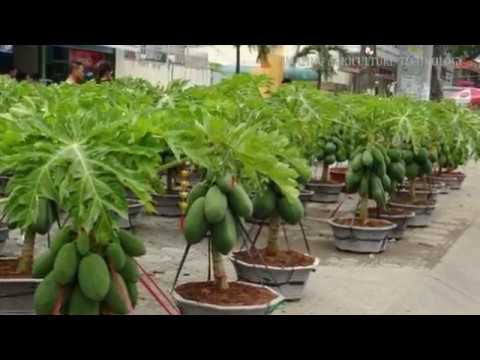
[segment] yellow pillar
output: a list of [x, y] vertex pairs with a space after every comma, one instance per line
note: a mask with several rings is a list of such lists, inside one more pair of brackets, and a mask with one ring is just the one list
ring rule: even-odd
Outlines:
[[284, 49], [283, 46], [274, 47], [271, 52], [268, 56], [268, 60], [260, 65], [251, 72], [258, 75], [263, 74], [269, 76], [272, 80], [272, 87], [269, 89], [261, 89], [264, 96], [269, 91], [274, 91], [282, 84], [284, 77]]

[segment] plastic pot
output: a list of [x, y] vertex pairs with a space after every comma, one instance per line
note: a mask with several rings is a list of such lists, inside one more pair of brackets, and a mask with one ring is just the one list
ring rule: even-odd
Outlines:
[[328, 222], [331, 227], [332, 228], [335, 240], [335, 246], [340, 250], [358, 253], [379, 253], [385, 251], [388, 245], [388, 239], [391, 232], [397, 225], [387, 220], [379, 219], [374, 220], [379, 223], [380, 226], [362, 226], [353, 224], [353, 219], [329, 219]]

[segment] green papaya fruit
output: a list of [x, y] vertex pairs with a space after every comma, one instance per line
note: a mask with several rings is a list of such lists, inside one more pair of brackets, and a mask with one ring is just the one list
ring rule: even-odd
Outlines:
[[215, 224], [212, 228], [212, 245], [215, 251], [220, 253], [226, 255], [233, 249], [237, 241], [237, 230], [235, 220], [232, 214], [229, 209], [227, 209], [225, 218], [221, 223]]
[[276, 206], [276, 194], [272, 189], [268, 188], [261, 193], [256, 195], [253, 202], [254, 208], [253, 216], [257, 219], [264, 220], [272, 216], [275, 210]]
[[193, 245], [198, 243], [202, 241], [205, 237], [207, 233], [209, 228], [209, 224], [205, 216], [205, 197], [200, 197], [194, 202], [189, 211], [185, 219], [184, 235], [186, 240], [188, 244]]
[[140, 239], [132, 234], [131, 232], [121, 229], [118, 232], [118, 236], [120, 240], [121, 245], [126, 254], [133, 257], [138, 257], [142, 256], [146, 254], [146, 248], [144, 242]]
[[208, 191], [205, 197], [204, 212], [205, 210], [205, 217], [210, 224], [216, 224], [222, 221], [225, 217], [226, 211], [228, 204], [226, 195], [216, 186], [212, 186]]
[[58, 284], [64, 286], [74, 281], [77, 272], [78, 264], [79, 259], [78, 258], [76, 246], [72, 241], [62, 247], [58, 253], [55, 259], [54, 266], [52, 273], [53, 277]]
[[80, 260], [80, 265], [78, 269], [78, 280], [81, 291], [87, 297], [93, 301], [101, 302], [107, 294], [110, 287], [110, 276], [108, 267], [103, 258], [97, 254], [90, 254]]
[[246, 218], [250, 218], [253, 214], [253, 203], [241, 184], [238, 184], [232, 192], [228, 194], [228, 202], [230, 210], [236, 215], [240, 217]]
[[304, 215], [304, 207], [302, 203], [298, 197], [289, 200], [286, 196], [281, 198], [277, 199], [277, 211], [281, 218], [289, 224], [294, 225], [298, 223], [302, 219]]

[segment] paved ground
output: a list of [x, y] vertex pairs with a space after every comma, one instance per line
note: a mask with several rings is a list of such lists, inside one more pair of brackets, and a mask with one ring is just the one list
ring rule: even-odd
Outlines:
[[[311, 276], [302, 301], [283, 304], [275, 314], [480, 314], [480, 275], [479, 269], [480, 249], [480, 202], [476, 200], [480, 195], [480, 184], [474, 180], [480, 176], [480, 166], [470, 165], [466, 170], [468, 176], [461, 191], [453, 191], [448, 195], [440, 195], [439, 203], [431, 226], [424, 229], [408, 230], [403, 240], [389, 244], [387, 251], [381, 254], [362, 255], [340, 252], [335, 249], [330, 227], [322, 221], [333, 207], [317, 204], [309, 205], [305, 224], [313, 255], [320, 259], [320, 267]], [[170, 289], [185, 243], [179, 231], [178, 220], [143, 215], [138, 221], [135, 232], [146, 240], [149, 253], [141, 259], [142, 264], [151, 272], [159, 285], [166, 290]], [[207, 275], [207, 250], [204, 243], [192, 249], [180, 277], [179, 283], [190, 281], [205, 280]], [[140, 303], [137, 310], [137, 314], [165, 314], [146, 291], [142, 289]], [[288, 227], [290, 247], [303, 251], [304, 246], [299, 227]], [[5, 251], [7, 255], [19, 252], [15, 240], [19, 235], [14, 233]], [[355, 203], [354, 199], [346, 199], [341, 211], [347, 213], [351, 211]], [[228, 271], [231, 278], [235, 278], [233, 267], [228, 263]], [[44, 247], [46, 242], [41, 240], [37, 246]], [[259, 244], [265, 239], [262, 235]]]

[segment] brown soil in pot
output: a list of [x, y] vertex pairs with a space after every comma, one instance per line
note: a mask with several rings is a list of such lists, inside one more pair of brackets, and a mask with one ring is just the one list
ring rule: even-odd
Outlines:
[[235, 253], [234, 256], [237, 259], [250, 264], [263, 265], [279, 267], [285, 267], [308, 266], [312, 265], [315, 261], [315, 259], [293, 250], [281, 250], [277, 256], [268, 256], [265, 249], [257, 249], [250, 252], [248, 250]]
[[217, 288], [214, 282], [197, 282], [182, 284], [176, 288], [176, 292], [184, 298], [190, 300], [208, 304], [224, 306], [246, 306], [263, 305], [268, 303], [278, 297], [267, 289], [234, 282], [229, 282], [229, 289], [225, 290], [221, 290]]
[[367, 219], [365, 223], [364, 224], [360, 218], [350, 219], [352, 218], [348, 219], [336, 219], [333, 221], [337, 224], [347, 226], [367, 227], [374, 228], [379, 228], [386, 227], [392, 225], [391, 223], [385, 220], [379, 219], [373, 219], [371, 218]]

